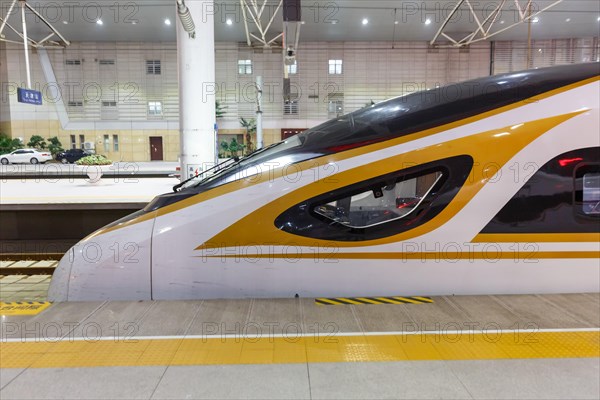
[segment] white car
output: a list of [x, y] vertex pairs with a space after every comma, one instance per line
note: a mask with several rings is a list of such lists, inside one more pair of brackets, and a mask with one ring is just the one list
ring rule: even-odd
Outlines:
[[51, 153], [43, 151], [41, 152], [35, 149], [18, 149], [11, 153], [0, 156], [0, 160], [1, 164], [6, 165], [12, 163], [29, 163], [33, 164], [44, 163], [48, 161], [52, 160]]

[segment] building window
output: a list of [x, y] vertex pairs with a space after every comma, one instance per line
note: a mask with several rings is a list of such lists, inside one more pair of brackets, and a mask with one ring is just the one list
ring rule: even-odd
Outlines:
[[286, 65], [286, 67], [288, 74], [297, 74], [297, 62], [298, 61], [294, 60], [293, 64], [289, 65]]
[[79, 59], [67, 59], [66, 61], [65, 59], [65, 64], [68, 65], [81, 65], [81, 60]]
[[101, 113], [100, 115], [101, 119], [106, 120], [117, 120], [119, 116], [118, 112], [117, 103], [116, 101], [102, 101], [101, 104]]
[[296, 100], [285, 100], [284, 103], [284, 115], [298, 115], [299, 110], [298, 101]]
[[161, 116], [162, 114], [162, 102], [158, 101], [149, 101], [148, 104], [148, 115], [151, 116]]
[[99, 65], [115, 65], [115, 60], [113, 59], [103, 59], [99, 60]]
[[329, 68], [328, 72], [332, 75], [335, 74], [337, 75], [342, 74], [342, 65], [343, 61], [339, 59], [335, 59], [337, 60], [329, 60]]
[[68, 107], [83, 107], [83, 102], [79, 101], [68, 101]]
[[104, 152], [109, 152], [110, 150], [110, 140], [109, 135], [105, 135], [103, 136]]
[[79, 135], [80, 148], [83, 149], [85, 149], [85, 136], [83, 135]]
[[161, 75], [161, 61], [159, 60], [146, 60], [146, 73], [149, 75]]
[[340, 117], [343, 113], [343, 101], [341, 100], [330, 100], [328, 104], [328, 116], [331, 118]]
[[250, 60], [238, 60], [238, 73], [241, 74], [252, 74], [252, 61]]
[[71, 149], [75, 149], [77, 148], [76, 137], [75, 135], [70, 135], [70, 143]]
[[117, 135], [113, 135], [113, 150], [114, 152], [118, 152], [119, 150], [119, 136]]
[[344, 107], [344, 93], [330, 93], [328, 96], [328, 118], [335, 118], [343, 115]]

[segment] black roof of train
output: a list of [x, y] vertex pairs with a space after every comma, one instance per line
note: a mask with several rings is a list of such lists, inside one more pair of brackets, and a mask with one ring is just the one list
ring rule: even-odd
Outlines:
[[540, 94], [600, 75], [600, 62], [535, 69], [498, 75], [457, 83], [425, 91], [418, 92], [384, 101], [329, 121], [298, 134], [298, 145], [291, 147], [282, 146], [280, 151], [277, 146], [264, 153], [258, 152], [240, 160], [212, 178], [194, 185], [192, 190], [157, 197], [144, 209], [148, 211], [161, 207], [191, 195], [226, 183], [230, 177], [253, 165], [285, 156], [292, 163], [309, 159], [403, 136], [457, 121], [508, 105], [529, 99]]
[[302, 150], [322, 152], [338, 151], [351, 147], [391, 139], [460, 120], [511, 104], [596, 76], [600, 75], [600, 62], [588, 63], [542, 68], [496, 75], [457, 83], [429, 90], [417, 92], [388, 100], [356, 111], [325, 123], [301, 133], [305, 142]]

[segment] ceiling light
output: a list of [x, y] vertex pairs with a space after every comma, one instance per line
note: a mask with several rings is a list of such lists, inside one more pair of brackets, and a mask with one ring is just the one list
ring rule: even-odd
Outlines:
[[136, 25], [137, 23], [137, 21], [133, 20], [131, 22], [132, 25]]
[[231, 19], [227, 19], [226, 22], [226, 24], [231, 26], [233, 23]]
[[564, 21], [569, 22], [571, 21], [571, 18], [565, 18], [567, 19]]
[[537, 23], [539, 22], [539, 18], [538, 17], [534, 17], [532, 20], [533, 23]]
[[501, 19], [500, 24], [504, 24], [505, 22], [506, 21], [502, 20]]
[[365, 18], [362, 20], [362, 24], [365, 25], [367, 25], [369, 21], [367, 21], [369, 20]]
[[600, 17], [598, 17], [597, 20], [598, 21], [600, 22]]
[[103, 25], [103, 21], [100, 19], [99, 18], [96, 22], [96, 24], [101, 25]]
[[394, 24], [397, 25], [399, 24], [399, 21], [394, 21]]
[[169, 20], [168, 18], [164, 20], [165, 25], [170, 26], [171, 24], [170, 18]]
[[540, 48], [538, 50], [539, 53], [542, 53], [543, 50]]
[[68, 25], [68, 21], [65, 20], [61, 22], [66, 25], [67, 23]]
[[426, 19], [424, 23], [426, 24], [424, 25], [428, 25], [431, 24], [431, 21], [428, 17], [428, 19]]

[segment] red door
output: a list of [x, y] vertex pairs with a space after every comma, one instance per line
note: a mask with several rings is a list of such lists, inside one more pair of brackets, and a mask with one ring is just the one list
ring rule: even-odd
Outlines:
[[150, 137], [150, 157], [151, 161], [162, 161], [163, 159], [163, 138], [161, 137]]

